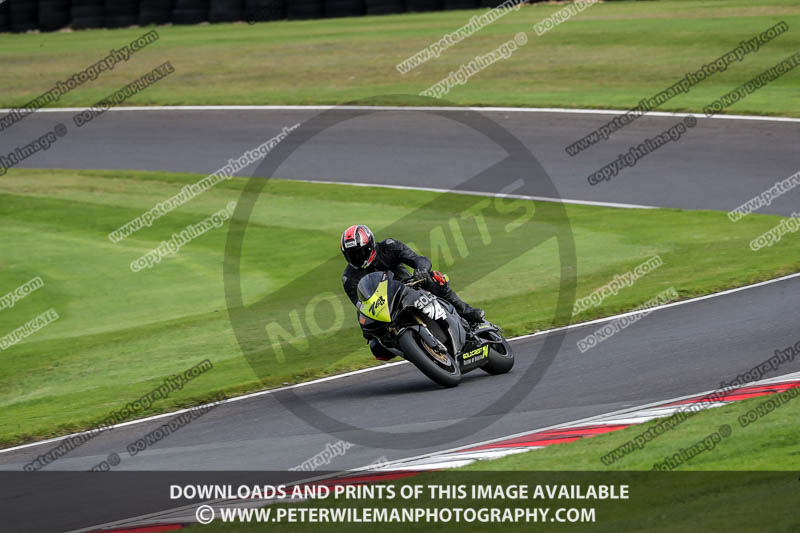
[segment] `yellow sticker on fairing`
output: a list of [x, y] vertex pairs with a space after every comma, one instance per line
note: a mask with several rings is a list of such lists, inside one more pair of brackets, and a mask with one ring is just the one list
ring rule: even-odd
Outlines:
[[361, 308], [361, 313], [374, 320], [384, 322], [392, 322], [389, 311], [387, 294], [388, 288], [388, 281], [382, 281], [378, 286], [376, 290], [369, 299], [362, 303]]
[[482, 359], [488, 356], [489, 348], [488, 344], [482, 347], [467, 353], [462, 354], [462, 360], [466, 360], [470, 358], [478, 356]]

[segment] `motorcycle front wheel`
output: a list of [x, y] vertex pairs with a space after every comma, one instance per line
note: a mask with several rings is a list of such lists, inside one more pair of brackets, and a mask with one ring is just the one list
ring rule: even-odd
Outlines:
[[441, 386], [450, 388], [458, 385], [461, 380], [461, 372], [458, 362], [449, 354], [436, 354], [414, 331], [409, 329], [402, 333], [398, 340], [398, 344], [403, 352], [406, 359], [419, 369], [422, 373]]

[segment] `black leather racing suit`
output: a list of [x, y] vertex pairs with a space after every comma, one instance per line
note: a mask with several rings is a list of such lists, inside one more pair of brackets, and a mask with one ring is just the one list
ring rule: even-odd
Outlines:
[[[391, 271], [397, 280], [406, 281], [412, 277], [403, 265], [413, 268], [415, 273], [420, 272], [431, 272], [432, 264], [428, 258], [417, 254], [410, 248], [402, 242], [390, 239], [376, 243], [376, 258], [370, 266], [364, 269], [359, 269], [348, 264], [344, 272], [342, 280], [345, 291], [355, 306], [359, 300], [357, 290], [358, 284], [365, 275], [378, 271]], [[435, 295], [450, 302], [462, 316], [478, 318], [483, 316], [483, 312], [471, 307], [460, 299], [447, 282], [440, 283], [432, 280], [430, 276], [420, 286]], [[396, 356], [374, 339], [371, 339], [370, 344], [373, 354], [380, 359], [387, 359]]]
[[423, 256], [417, 255], [413, 250], [403, 243], [392, 239], [387, 239], [376, 244], [376, 258], [370, 266], [364, 269], [359, 269], [348, 264], [344, 272], [342, 280], [345, 291], [355, 306], [358, 300], [357, 286], [361, 279], [368, 274], [378, 271], [391, 271], [399, 281], [407, 281], [412, 277], [403, 265], [407, 265], [416, 271], [429, 272], [432, 267], [430, 260]]

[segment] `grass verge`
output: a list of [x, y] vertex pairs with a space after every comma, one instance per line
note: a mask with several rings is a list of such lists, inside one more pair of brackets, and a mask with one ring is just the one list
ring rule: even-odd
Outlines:
[[[718, 0], [667, 0], [656, 2], [618, 1], [596, 4], [538, 37], [532, 27], [561, 8], [564, 4], [534, 4], [507, 15], [403, 75], [394, 66], [462, 26], [486, 10], [407, 14], [391, 16], [265, 23], [159, 27], [160, 40], [110, 71], [63, 96], [57, 106], [90, 106], [168, 59], [177, 72], [127, 101], [132, 105], [274, 104], [337, 104], [380, 95], [416, 95], [478, 56], [488, 53], [521, 32], [528, 34], [528, 44], [451, 90], [445, 97], [457, 105], [486, 105], [597, 108], [628, 108], [670, 86], [684, 76], [782, 20], [791, 29], [727, 69], [708, 78], [659, 108], [668, 111], [697, 111], [800, 49], [800, 7], [795, 0]], [[0, 78], [0, 106], [20, 106], [142, 34], [141, 28], [15, 35], [0, 34], [0, 63], [15, 75]], [[800, 76], [794, 71], [734, 104], [727, 112], [800, 116]], [[384, 103], [399, 104], [404, 100], [386, 97]]]
[[[46, 285], [0, 313], [0, 337], [52, 307], [62, 318], [0, 353], [0, 442], [7, 444], [92, 427], [110, 412], [156, 388], [164, 379], [209, 358], [215, 368], [136, 415], [141, 416], [203, 401], [222, 391], [234, 394], [295, 382], [376, 364], [364, 345], [349, 307], [342, 320], [344, 328], [325, 339], [325, 350], [301, 353], [257, 376], [241, 354], [226, 307], [222, 272], [227, 226], [208, 231], [150, 269], [132, 273], [130, 263], [191, 224], [195, 224], [239, 198], [246, 181], [237, 179], [222, 183], [115, 245], [106, 235], [202, 177], [197, 175], [122, 171], [62, 171], [13, 169], [0, 182], [0, 239], [4, 246], [0, 285], [3, 295], [39, 275]], [[413, 212], [402, 233], [391, 236], [414, 244], [450, 276], [454, 286], [466, 300], [481, 306], [511, 336], [551, 327], [560, 285], [558, 256], [551, 242], [521, 253], [519, 241], [494, 238], [491, 255], [468, 252], [489, 235], [500, 235], [519, 218], [519, 209], [535, 208], [541, 227], [567, 223], [549, 214], [554, 204], [511, 202], [506, 213], [486, 217], [483, 226], [464, 214], [475, 206], [476, 197], [447, 195], [431, 208], [432, 193], [270, 180], [258, 199], [244, 238], [241, 283], [246, 304], [279, 292], [284, 299], [264, 311], [279, 316], [286, 302], [303, 301], [328, 291], [340, 296], [343, 264], [337, 245], [341, 229], [357, 220], [368, 224], [384, 239], [383, 228]], [[733, 225], [723, 213], [666, 209], [645, 211], [569, 205], [565, 207], [577, 251], [578, 297], [583, 297], [656, 254], [664, 265], [572, 320], [581, 321], [630, 309], [672, 286], [683, 299], [798, 271], [800, 241], [787, 236], [774, 246], [755, 253], [747, 248], [750, 240], [779, 223], [780, 216], [751, 215]], [[458, 219], [463, 251], [452, 233], [435, 233]], [[317, 275], [300, 285], [290, 283], [312, 270]], [[333, 312], [322, 307], [319, 322], [327, 325]], [[474, 280], [475, 271], [490, 272]]]

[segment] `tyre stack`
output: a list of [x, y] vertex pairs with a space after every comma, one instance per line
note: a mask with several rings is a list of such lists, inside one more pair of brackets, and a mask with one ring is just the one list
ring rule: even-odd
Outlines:
[[202, 22], [208, 21], [209, 15], [209, 0], [176, 0], [174, 8], [172, 12], [172, 22], [175, 24], [196, 24]]
[[446, 10], [453, 10], [474, 9], [479, 8], [481, 0], [443, 0], [444, 8]]
[[11, 32], [25, 32], [29, 30], [33, 30], [38, 28], [38, 0], [8, 0], [9, 19]]
[[293, 20], [304, 19], [316, 19], [324, 17], [324, 0], [288, 0], [287, 4], [288, 8], [287, 12], [288, 18]]
[[398, 13], [402, 13], [406, 11], [405, 3], [404, 0], [366, 0], [366, 15], [381, 15]]
[[101, 28], [104, 24], [104, 0], [71, 0], [71, 25], [73, 29], [78, 29]]
[[412, 12], [417, 12], [432, 11], [441, 10], [443, 7], [442, 0], [407, 0], [406, 3], [407, 11]]
[[0, 3], [0, 32], [6, 32], [10, 30], [10, 21], [8, 9], [8, 2]]
[[209, 21], [213, 23], [218, 22], [231, 22], [243, 20], [244, 8], [244, 0], [211, 0], [209, 16]]
[[331, 18], [362, 16], [366, 13], [366, 8], [364, 0], [325, 0], [325, 16]]
[[38, 26], [41, 31], [54, 31], [68, 26], [70, 21], [70, 0], [39, 0], [38, 5]]
[[286, 0], [245, 0], [244, 18], [248, 23], [252, 23], [275, 20], [284, 20], [287, 16], [287, 7]]
[[104, 26], [107, 28], [122, 28], [132, 26], [138, 24], [139, 18], [138, 14], [139, 8], [139, 0], [105, 0], [104, 9]]
[[139, 4], [138, 23], [140, 26], [157, 25], [162, 25], [171, 22], [172, 18], [173, 4], [173, 0], [140, 0]]

